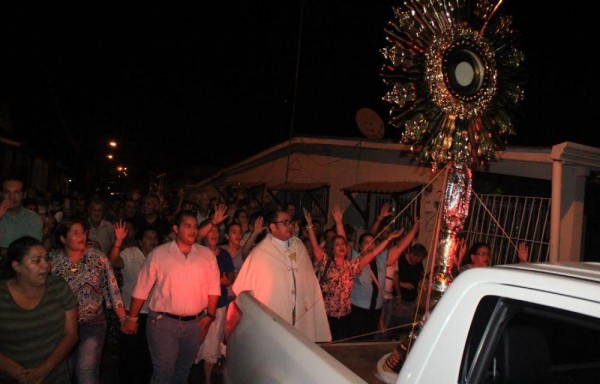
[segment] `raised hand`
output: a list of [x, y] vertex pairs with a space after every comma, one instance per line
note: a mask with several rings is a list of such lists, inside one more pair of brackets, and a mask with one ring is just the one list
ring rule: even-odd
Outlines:
[[393, 240], [403, 235], [405, 229], [401, 228], [400, 229], [391, 233], [387, 236], [387, 240], [391, 242]]
[[258, 216], [255, 221], [254, 223], [253, 232], [258, 234], [267, 229], [266, 228], [264, 225], [264, 219], [262, 216]]
[[237, 212], [237, 208], [235, 204], [230, 204], [228, 208], [228, 211], [227, 216], [231, 218], [233, 218], [235, 215], [236, 210]]
[[121, 244], [127, 236], [128, 232], [127, 226], [125, 222], [122, 220], [118, 220], [120, 221], [115, 222], [113, 226], [115, 234], [115, 237], [116, 241], [114, 242]]
[[391, 210], [392, 206], [390, 203], [386, 203], [382, 205], [379, 216], [379, 219], [383, 220], [384, 219], [392, 215], [392, 214]]
[[528, 263], [529, 261], [529, 248], [525, 241], [519, 243], [517, 251], [518, 253], [519, 262], [522, 263]]
[[416, 214], [413, 218], [413, 224], [411, 228], [411, 230], [418, 231], [420, 224], [420, 217], [417, 215]]
[[334, 204], [331, 210], [331, 214], [335, 222], [338, 223], [343, 221], [343, 213], [339, 205], [340, 204]]
[[304, 208], [302, 208], [305, 219], [308, 227], [312, 226], [312, 217], [310, 213], [307, 209], [303, 207]]
[[217, 204], [215, 208], [215, 212], [212, 219], [214, 224], [219, 224], [223, 222], [229, 215], [227, 214], [228, 208], [225, 204]]

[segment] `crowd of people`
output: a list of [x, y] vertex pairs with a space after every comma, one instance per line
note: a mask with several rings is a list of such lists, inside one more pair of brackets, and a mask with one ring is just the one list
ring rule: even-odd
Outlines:
[[[2, 260], [0, 287], [0, 382], [37, 383], [99, 383], [102, 352], [107, 344], [119, 348], [119, 383], [166, 383], [211, 382], [214, 366], [223, 358], [222, 350], [241, 317], [233, 299], [243, 291], [252, 290], [254, 297], [315, 342], [396, 338], [403, 325], [410, 322], [424, 273], [423, 262], [428, 253], [423, 245], [414, 242], [420, 228], [417, 216], [408, 232], [390, 229], [391, 206], [385, 203], [372, 226], [357, 238], [357, 229], [343, 222], [343, 212], [338, 204], [330, 210], [333, 226], [328, 228], [304, 209], [301, 218], [292, 202], [265, 211], [244, 198], [226, 206], [201, 190], [181, 190], [176, 201], [170, 201], [156, 194], [134, 191], [124, 198], [107, 201], [100, 196], [55, 197], [28, 191], [22, 178], [10, 176], [3, 179], [0, 209], [0, 253]], [[463, 253], [472, 257], [474, 267], [485, 265], [477, 259], [480, 252]], [[192, 375], [199, 366], [204, 375]]]

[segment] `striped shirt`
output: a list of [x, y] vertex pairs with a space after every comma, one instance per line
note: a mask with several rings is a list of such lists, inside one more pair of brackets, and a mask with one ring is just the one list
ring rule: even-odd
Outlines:
[[[0, 352], [28, 369], [41, 365], [49, 356], [64, 337], [65, 317], [66, 311], [76, 308], [77, 302], [68, 284], [61, 277], [48, 276], [43, 298], [35, 308], [28, 310], [22, 308], [14, 301], [5, 281], [0, 282]], [[69, 379], [66, 358], [45, 378], [44, 383], [67, 383]], [[0, 373], [0, 383], [12, 381]]]

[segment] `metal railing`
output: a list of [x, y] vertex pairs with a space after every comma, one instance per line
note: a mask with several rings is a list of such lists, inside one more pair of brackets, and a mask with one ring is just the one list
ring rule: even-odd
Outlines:
[[[480, 195], [473, 193], [470, 205], [469, 214], [466, 220], [463, 233], [468, 247], [478, 242], [485, 242], [490, 246], [492, 256], [491, 265], [518, 263], [517, 248], [518, 244], [524, 241], [529, 248], [529, 262], [546, 262], [549, 257], [550, 217], [550, 198], [540, 197], [487, 194]], [[395, 201], [388, 195], [376, 195], [371, 220], [372, 223], [384, 203], [392, 204], [396, 213], [400, 210], [404, 210], [393, 225], [394, 230], [403, 227], [409, 231], [412, 219], [418, 211], [420, 204], [419, 199], [413, 200], [415, 193], [402, 196], [402, 201]]]
[[490, 245], [492, 257], [491, 264], [508, 264], [518, 262], [517, 249], [518, 244], [523, 241], [529, 246], [530, 262], [543, 262], [548, 260], [549, 252], [550, 222], [550, 207], [551, 199], [542, 197], [516, 196], [490, 194], [478, 195], [474, 192], [471, 202], [469, 215], [465, 224], [465, 235], [468, 246], [477, 242], [485, 242]]
[[370, 210], [371, 217], [369, 223], [373, 223], [379, 214], [383, 205], [386, 204], [391, 204], [392, 208], [392, 214], [391, 218], [395, 218], [394, 222], [390, 225], [391, 229], [396, 230], [403, 228], [407, 231], [409, 231], [413, 223], [413, 219], [419, 211], [420, 203], [420, 198], [417, 196], [419, 192], [410, 192], [397, 197], [393, 198], [388, 194], [376, 194], [374, 197], [374, 209]]

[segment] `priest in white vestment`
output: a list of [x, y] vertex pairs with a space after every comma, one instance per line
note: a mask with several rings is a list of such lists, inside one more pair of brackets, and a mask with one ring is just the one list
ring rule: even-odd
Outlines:
[[252, 291], [256, 299], [268, 307], [304, 334], [311, 340], [315, 342], [324, 342], [331, 341], [331, 336], [321, 290], [309, 255], [302, 241], [298, 238], [293, 236], [294, 227], [288, 214], [284, 211], [274, 211], [266, 219], [270, 233], [258, 244], [254, 247], [243, 264], [232, 287], [234, 292], [237, 296], [243, 291]]

